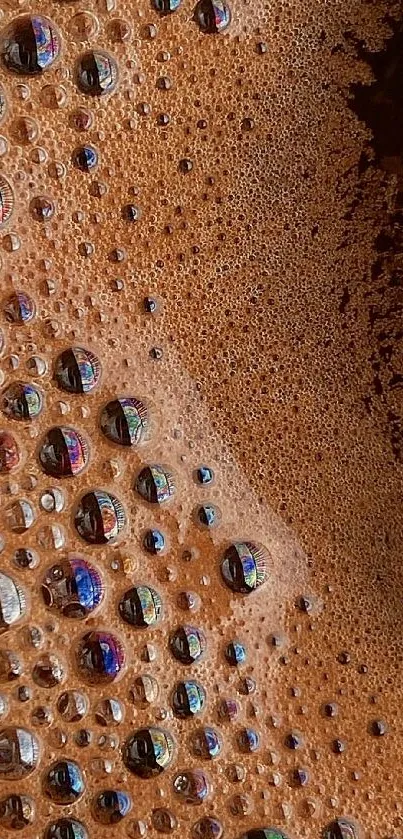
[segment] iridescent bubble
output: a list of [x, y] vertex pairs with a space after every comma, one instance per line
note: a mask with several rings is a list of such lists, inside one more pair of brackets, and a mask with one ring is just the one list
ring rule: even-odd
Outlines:
[[138, 730], [128, 737], [123, 750], [123, 759], [126, 766], [129, 770], [138, 776], [145, 779], [156, 776], [165, 770], [172, 762], [174, 750], [174, 743], [171, 734], [165, 730], [155, 727], [151, 727]]
[[4, 306], [4, 313], [7, 321], [11, 323], [17, 323], [21, 324], [29, 322], [34, 318], [36, 310], [34, 302], [30, 296], [22, 292], [17, 292], [9, 296]]
[[331, 822], [323, 831], [323, 839], [358, 839], [359, 835], [358, 826], [348, 819], [344, 817], [340, 817]]
[[229, 6], [224, 0], [199, 0], [194, 11], [194, 18], [202, 32], [210, 34], [216, 34], [222, 32], [229, 26], [231, 19], [231, 14]]
[[98, 162], [98, 151], [92, 146], [86, 145], [78, 147], [74, 151], [72, 157], [73, 164], [79, 169], [84, 172], [89, 172], [97, 166]]
[[26, 729], [21, 727], [10, 727], [0, 730], [0, 779], [11, 780], [21, 780], [31, 774], [37, 767], [39, 760], [39, 744], [37, 739], [33, 733]]
[[209, 467], [205, 465], [201, 465], [196, 471], [196, 478], [198, 483], [202, 485], [208, 485], [212, 483], [214, 479], [214, 474], [213, 470]]
[[6, 68], [16, 73], [30, 75], [39, 74], [50, 67], [59, 55], [61, 42], [59, 33], [54, 23], [47, 17], [36, 15], [22, 15], [13, 19], [9, 25], [3, 32], [1, 36], [0, 53]]
[[47, 654], [40, 661], [36, 663], [33, 669], [32, 674], [34, 682], [40, 687], [45, 688], [52, 688], [59, 684], [63, 681], [65, 674], [64, 668], [55, 655]]
[[64, 721], [69, 723], [81, 721], [88, 712], [89, 704], [87, 697], [81, 692], [74, 690], [70, 690], [62, 693], [57, 702], [57, 709], [59, 714], [63, 717]]
[[183, 719], [192, 717], [198, 714], [203, 710], [206, 700], [206, 694], [204, 689], [197, 681], [187, 681], [179, 682], [176, 686], [172, 698], [172, 706], [176, 717]]
[[93, 96], [101, 96], [110, 93], [115, 89], [118, 78], [118, 66], [114, 57], [106, 52], [99, 50], [91, 50], [82, 55], [77, 62], [76, 73], [77, 84], [81, 92]]
[[82, 496], [76, 511], [74, 520], [77, 531], [84, 540], [91, 544], [105, 544], [115, 541], [125, 526], [126, 520], [123, 504], [113, 495], [102, 490], [95, 490]]
[[225, 656], [228, 663], [232, 666], [238, 666], [246, 661], [246, 651], [245, 647], [241, 642], [237, 640], [232, 640], [228, 645], [225, 651]]
[[19, 421], [31, 421], [39, 415], [43, 406], [43, 399], [39, 391], [34, 385], [26, 383], [15, 382], [3, 391], [2, 398], [2, 409], [6, 416]]
[[239, 745], [241, 750], [246, 753], [250, 753], [255, 751], [259, 748], [260, 742], [259, 734], [254, 729], [248, 728], [243, 728], [239, 734]]
[[247, 594], [253, 591], [262, 585], [266, 580], [268, 575], [267, 562], [267, 553], [264, 547], [256, 543], [248, 542], [238, 542], [232, 544], [225, 552], [221, 565], [221, 571], [223, 579], [227, 586], [233, 591], [239, 593]]
[[0, 825], [8, 830], [21, 830], [33, 823], [35, 814], [35, 807], [33, 799], [29, 795], [13, 793], [0, 801]]
[[0, 175], [0, 228], [4, 226], [8, 221], [12, 214], [14, 206], [14, 195], [12, 187], [6, 178], [2, 175]]
[[0, 431], [0, 473], [9, 473], [19, 465], [20, 460], [20, 456], [17, 442], [12, 434], [6, 431]]
[[95, 716], [97, 723], [105, 727], [118, 725], [123, 721], [124, 715], [124, 708], [122, 704], [118, 699], [106, 697], [108, 698], [100, 699], [95, 708]]
[[203, 654], [206, 648], [206, 639], [202, 630], [198, 628], [188, 625], [182, 625], [177, 628], [171, 637], [170, 642], [170, 648], [175, 658], [183, 664], [189, 665], [197, 661]]
[[217, 758], [221, 752], [222, 746], [221, 738], [218, 732], [213, 728], [207, 726], [196, 731], [193, 740], [193, 751], [195, 755], [203, 758], [209, 760]]
[[124, 446], [134, 446], [139, 444], [144, 437], [148, 421], [148, 413], [144, 404], [139, 400], [133, 397], [124, 397], [112, 401], [107, 404], [102, 411], [100, 419], [101, 430], [107, 438], [114, 442]]
[[153, 0], [154, 5], [156, 10], [162, 15], [169, 14], [175, 11], [180, 7], [182, 0]]
[[241, 839], [289, 839], [284, 832], [278, 828], [274, 827], [265, 827], [259, 828], [251, 829], [242, 836]]
[[85, 634], [79, 644], [77, 652], [77, 665], [80, 672], [87, 681], [92, 684], [105, 683], [113, 682], [123, 670], [125, 662], [125, 653], [122, 645], [117, 637], [111, 633], [100, 631], [93, 631]]
[[144, 547], [148, 553], [155, 554], [155, 555], [161, 553], [165, 548], [165, 539], [164, 535], [161, 531], [156, 529], [146, 531], [144, 535], [143, 542]]
[[102, 824], [109, 825], [113, 825], [118, 823], [130, 812], [132, 805], [131, 798], [128, 792], [112, 789], [114, 790], [103, 790], [96, 796], [93, 807], [93, 811], [95, 820]]
[[95, 354], [88, 350], [80, 347], [72, 347], [63, 351], [56, 360], [54, 373], [58, 386], [65, 391], [78, 394], [91, 392], [98, 383], [101, 373], [101, 366], [99, 360]]
[[100, 604], [104, 596], [104, 584], [101, 576], [97, 569], [84, 558], [78, 556], [74, 556], [65, 561], [54, 565], [48, 569], [44, 577], [41, 588], [44, 601], [47, 607], [61, 612], [65, 617], [76, 618], [84, 618], [96, 609]]
[[211, 528], [218, 525], [221, 517], [220, 510], [216, 506], [211, 503], [207, 503], [198, 506], [195, 511], [195, 516], [196, 522], [207, 528]]
[[205, 773], [199, 769], [193, 769], [182, 773], [176, 776], [173, 782], [173, 786], [174, 790], [182, 800], [189, 804], [196, 805], [202, 804], [208, 796], [210, 792], [210, 783]]
[[4, 632], [12, 626], [24, 616], [26, 611], [26, 597], [24, 592], [20, 585], [9, 576], [0, 571], [0, 633]]
[[50, 429], [47, 433], [42, 443], [39, 453], [39, 459], [43, 469], [50, 476], [59, 478], [63, 477], [74, 476], [80, 474], [87, 464], [89, 457], [89, 447], [85, 438], [78, 432], [72, 428], [64, 426], [57, 426]]
[[192, 835], [193, 839], [221, 839], [223, 832], [223, 825], [217, 818], [206, 816], [195, 823], [192, 828]]
[[175, 494], [175, 486], [173, 474], [168, 468], [157, 464], [153, 464], [143, 468], [137, 477], [135, 484], [135, 488], [142, 498], [150, 503], [161, 504], [169, 500]]
[[120, 615], [125, 622], [136, 627], [149, 627], [154, 625], [161, 619], [162, 613], [162, 601], [160, 595], [153, 588], [143, 585], [139, 585], [128, 590], [121, 599], [119, 605], [119, 611]]
[[74, 760], [65, 759], [54, 763], [48, 771], [44, 779], [44, 793], [55, 804], [65, 805], [72, 804], [78, 800], [83, 793], [85, 788], [83, 776], [79, 766]]
[[80, 822], [74, 819], [68, 818], [62, 818], [48, 825], [44, 835], [44, 839], [88, 839], [88, 833], [84, 825]]

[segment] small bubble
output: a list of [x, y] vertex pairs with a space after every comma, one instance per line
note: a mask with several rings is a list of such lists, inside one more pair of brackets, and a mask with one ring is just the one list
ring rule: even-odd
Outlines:
[[202, 712], [206, 701], [206, 694], [204, 689], [198, 682], [192, 681], [185, 681], [177, 683], [172, 698], [172, 705], [175, 716], [181, 719], [190, 718]]
[[72, 156], [73, 165], [80, 170], [84, 172], [89, 172], [97, 166], [98, 162], [98, 153], [94, 146], [87, 145], [83, 146], [80, 146], [75, 149]]
[[77, 84], [81, 92], [91, 96], [102, 96], [110, 93], [115, 89], [118, 79], [118, 68], [117, 63], [113, 56], [101, 50], [88, 51], [79, 58], [76, 68], [76, 76]]
[[72, 37], [78, 40], [89, 40], [97, 35], [99, 28], [98, 19], [90, 12], [85, 11], [76, 13], [71, 19], [68, 28]]
[[85, 788], [84, 781], [81, 770], [78, 764], [71, 760], [63, 760], [55, 763], [51, 766], [46, 775], [44, 781], [44, 790], [45, 794], [54, 804], [71, 804], [78, 800], [83, 793]]
[[31, 774], [37, 767], [39, 760], [39, 744], [37, 739], [33, 733], [26, 729], [21, 727], [9, 727], [0, 730], [0, 754], [2, 755], [1, 766], [1, 778], [5, 780], [22, 780]]
[[197, 507], [195, 511], [195, 518], [197, 522], [201, 525], [206, 528], [212, 528], [216, 526], [220, 523], [221, 516], [221, 512], [216, 506], [211, 503], [206, 503]]
[[85, 634], [82, 638], [78, 646], [76, 657], [78, 670], [87, 681], [92, 684], [96, 684], [109, 683], [115, 680], [123, 670], [126, 656], [122, 645], [115, 635], [109, 632], [93, 631]]
[[125, 622], [136, 627], [148, 627], [153, 626], [158, 623], [162, 616], [162, 601], [160, 595], [152, 588], [148, 586], [140, 585], [128, 590], [121, 599], [119, 605], [119, 611], [120, 615]]
[[25, 293], [21, 292], [16, 292], [8, 297], [4, 305], [3, 310], [7, 321], [14, 324], [22, 324], [30, 322], [34, 317], [36, 313], [35, 303], [31, 297]]
[[179, 163], [179, 171], [183, 174], [187, 174], [192, 171], [193, 167], [193, 163], [190, 159], [186, 158], [183, 158]]
[[76, 130], [81, 131], [87, 131], [92, 127], [93, 123], [93, 113], [89, 110], [83, 107], [75, 109], [71, 116], [71, 121], [72, 125]]
[[202, 630], [198, 628], [188, 625], [183, 625], [178, 627], [172, 635], [170, 641], [170, 648], [175, 658], [183, 664], [189, 665], [199, 660], [206, 650], [206, 639]]
[[93, 811], [95, 820], [100, 823], [106, 825], [114, 825], [120, 822], [130, 812], [132, 805], [130, 794], [121, 790], [102, 790], [96, 797], [93, 806]]
[[40, 498], [40, 504], [43, 510], [47, 512], [60, 512], [63, 510], [65, 501], [63, 492], [57, 488], [53, 487], [48, 489], [43, 492]]
[[163, 808], [157, 808], [152, 811], [151, 818], [152, 824], [155, 830], [162, 833], [171, 833], [176, 829], [178, 824], [176, 816], [170, 810]]
[[61, 715], [65, 722], [71, 723], [80, 721], [88, 712], [89, 705], [87, 697], [81, 692], [74, 690], [69, 690], [62, 693], [59, 697], [57, 703], [57, 709], [59, 714]]
[[45, 655], [40, 661], [36, 663], [33, 669], [32, 674], [34, 682], [40, 687], [45, 688], [52, 688], [59, 684], [64, 680], [65, 674], [64, 668], [55, 655]]
[[234, 640], [229, 643], [225, 651], [225, 655], [226, 659], [231, 666], [238, 666], [246, 661], [246, 650], [244, 646], [240, 641]]
[[211, 787], [208, 779], [205, 773], [199, 769], [193, 769], [182, 773], [176, 776], [173, 782], [173, 789], [184, 802], [194, 805], [200, 805], [208, 797]]
[[380, 737], [384, 736], [388, 732], [388, 728], [387, 723], [382, 720], [373, 720], [370, 724], [370, 732], [373, 736]]
[[159, 689], [157, 681], [153, 676], [146, 674], [137, 677], [133, 683], [130, 692], [130, 696], [133, 703], [140, 708], [145, 708], [157, 701], [159, 694]]
[[153, 0], [154, 8], [162, 15], [170, 14], [174, 12], [180, 7], [182, 0]]
[[141, 497], [148, 502], [156, 504], [161, 504], [169, 500], [175, 494], [175, 485], [173, 475], [169, 468], [158, 464], [154, 464], [145, 467], [141, 470], [136, 479], [135, 488]]
[[209, 485], [213, 482], [214, 478], [214, 472], [210, 467], [205, 465], [200, 465], [196, 471], [196, 479], [199, 484], [203, 485]]
[[202, 32], [209, 34], [216, 34], [222, 32], [229, 26], [231, 19], [231, 13], [228, 4], [222, 0], [199, 0], [194, 11], [194, 18]]
[[98, 724], [105, 726], [114, 726], [119, 724], [122, 722], [124, 715], [124, 711], [122, 703], [117, 699], [111, 698], [100, 699], [95, 708], [95, 718]]
[[127, 739], [123, 752], [123, 759], [126, 766], [133, 773], [142, 778], [150, 778], [158, 775], [166, 769], [170, 764], [173, 758], [174, 746], [172, 736], [166, 731], [162, 729], [154, 727], [149, 727], [137, 731]]

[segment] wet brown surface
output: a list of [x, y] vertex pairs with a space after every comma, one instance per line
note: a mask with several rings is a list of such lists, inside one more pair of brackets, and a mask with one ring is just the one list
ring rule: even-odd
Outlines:
[[[145, 2], [39, 2], [3, 3], [2, 28], [20, 12], [48, 14], [61, 33], [61, 57], [41, 75], [30, 78], [1, 71], [7, 106], [0, 128], [1, 173], [12, 186], [16, 206], [1, 232], [3, 306], [12, 289], [32, 294], [38, 315], [26, 325], [4, 322], [3, 388], [16, 381], [34, 382], [44, 395], [45, 409], [31, 424], [3, 417], [0, 429], [14, 434], [22, 457], [14, 472], [1, 476], [4, 543], [2, 568], [30, 593], [26, 616], [2, 637], [2, 648], [18, 651], [24, 662], [24, 675], [0, 688], [8, 703], [3, 726], [26, 725], [42, 743], [39, 767], [26, 780], [0, 780], [0, 796], [28, 793], [35, 799], [35, 820], [19, 835], [39, 838], [52, 820], [66, 816], [81, 819], [91, 836], [112, 830], [93, 819], [93, 798], [101, 789], [126, 789], [132, 794], [133, 810], [113, 831], [120, 836], [157, 835], [152, 810], [168, 806], [179, 822], [174, 834], [190, 836], [197, 819], [212, 814], [222, 822], [225, 836], [240, 836], [250, 828], [276, 825], [292, 839], [315, 839], [336, 816], [353, 818], [368, 839], [403, 837], [402, 799], [400, 790], [402, 577], [401, 466], [401, 150], [382, 141], [365, 94], [377, 73], [380, 99], [384, 66], [371, 66], [367, 53], [383, 49], [399, 7], [367, 4], [232, 3], [232, 25], [220, 35], [200, 34], [188, 0], [171, 16], [161, 17]], [[96, 613], [81, 622], [47, 612], [39, 588], [45, 570], [70, 552], [82, 554], [102, 572], [107, 595]], [[113, 492], [123, 503], [128, 524], [114, 546], [87, 545], [74, 530], [74, 514], [81, 494], [97, 487]], [[127, 653], [124, 674], [111, 686], [88, 685], [77, 669], [75, 652], [80, 636], [97, 628], [117, 633]], [[161, 776], [144, 782], [128, 772], [119, 753], [130, 732], [153, 724], [170, 730], [176, 741], [174, 762]], [[59, 424], [74, 427], [90, 440], [89, 466], [75, 478], [51, 479], [40, 470], [36, 454], [46, 430]], [[122, 394], [138, 397], [151, 409], [150, 439], [136, 449], [113, 446], [99, 431], [100, 408]], [[235, 595], [221, 582], [220, 562], [228, 542], [245, 539], [264, 544], [268, 551], [268, 581], [249, 596]], [[68, 346], [86, 346], [99, 356], [103, 371], [98, 385], [90, 394], [70, 395], [57, 388], [51, 372], [57, 355]], [[79, 56], [96, 46], [115, 55], [120, 81], [111, 96], [90, 97], [78, 91], [74, 69]], [[155, 628], [139, 630], [122, 623], [117, 606], [122, 593], [141, 582], [153, 586], [162, 596], [165, 617]], [[72, 807], [53, 804], [42, 794], [46, 764], [66, 758], [77, 761], [85, 774], [86, 793]], [[144, 463], [168, 463], [176, 476], [176, 498], [155, 511], [132, 490], [135, 477]], [[180, 622], [203, 627], [208, 649], [200, 663], [187, 668], [172, 657], [167, 640]], [[206, 689], [208, 703], [200, 718], [179, 721], [172, 715], [171, 694], [177, 680], [195, 677]], [[200, 808], [181, 801], [172, 789], [177, 774], [192, 768], [204, 768], [213, 788]], [[210, 763], [194, 755], [191, 738], [200, 725], [214, 725], [224, 741], [221, 755]], [[68, 724], [57, 711], [57, 698], [66, 689], [83, 690], [89, 699], [88, 717]], [[64, 683], [47, 689], [37, 685], [32, 668], [49, 652], [59, 657], [65, 671]], [[125, 706], [124, 722], [108, 731], [93, 716], [99, 697], [118, 697]], [[25, 534], [12, 532], [7, 511], [20, 497], [32, 502], [37, 520]], [[136, 676], [153, 675], [160, 695], [145, 709], [133, 703], [130, 692]], [[166, 532], [167, 550], [160, 558], [148, 555], [141, 546], [144, 529], [155, 525]], [[204, 532], [195, 522], [195, 507], [210, 500], [221, 510], [219, 527]], [[76, 149], [88, 143], [100, 153], [97, 169], [83, 173], [71, 161]], [[51, 485], [65, 492], [64, 511], [51, 514], [41, 510], [40, 496]], [[247, 645], [248, 659], [239, 669], [228, 666], [223, 649], [235, 637]], [[37, 551], [40, 562], [35, 570], [15, 570], [13, 553], [24, 546]], [[193, 471], [203, 462], [213, 467], [217, 479], [211, 488], [198, 488]], [[244, 726], [259, 732], [259, 750], [245, 755], [238, 740]], [[230, 698], [239, 702], [239, 717], [230, 723], [220, 716], [221, 701]], [[201, 604], [194, 614], [180, 609], [182, 591], [194, 591]], [[54, 217], [38, 222], [38, 196], [54, 202]], [[77, 108], [86, 108], [94, 119], [87, 131], [76, 130]], [[46, 526], [60, 526], [64, 543], [57, 551]], [[144, 313], [144, 296], [155, 296], [160, 305], [155, 315]], [[76, 734], [83, 726], [92, 732], [90, 746], [77, 746]], [[35, 708], [49, 708], [49, 724], [36, 725]], [[30, 363], [33, 355], [47, 362], [43, 376]], [[139, 220], [127, 221], [127, 204], [139, 209]], [[245, 696], [247, 675], [256, 681], [256, 690]], [[30, 686], [32, 697], [22, 703], [20, 685]], [[374, 735], [374, 721], [385, 722], [386, 734]], [[43, 639], [37, 644], [31, 628], [40, 626]], [[289, 748], [291, 732], [298, 733], [297, 749]], [[381, 114], [385, 125], [393, 104]], [[116, 742], [98, 741], [107, 732]]]

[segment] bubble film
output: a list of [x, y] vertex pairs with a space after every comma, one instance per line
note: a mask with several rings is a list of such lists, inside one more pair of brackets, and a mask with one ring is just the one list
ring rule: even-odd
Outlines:
[[288, 4], [280, 0], [154, 0], [39, 0], [4, 0], [0, 13], [0, 510], [0, 627], [3, 642], [0, 654], [0, 836], [19, 833], [27, 839], [84, 839], [113, 830], [128, 839], [168, 834], [186, 839], [335, 839], [399, 839], [403, 827], [399, 771], [400, 723], [401, 528], [399, 515], [403, 429], [401, 349], [402, 140], [401, 86], [403, 53], [401, 7], [396, 1]]

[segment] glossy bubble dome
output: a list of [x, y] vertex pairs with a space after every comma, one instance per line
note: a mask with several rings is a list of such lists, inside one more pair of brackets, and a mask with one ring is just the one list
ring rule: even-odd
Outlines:
[[104, 684], [112, 682], [119, 676], [123, 669], [125, 662], [125, 652], [119, 639], [111, 633], [100, 631], [92, 631], [85, 634], [81, 639], [77, 647], [76, 658], [78, 670], [84, 679], [91, 684]]
[[42, 595], [47, 608], [60, 612], [66, 617], [78, 619], [84, 618], [94, 611], [101, 603], [104, 597], [105, 587], [100, 572], [89, 562], [80, 556], [74, 556], [58, 564], [51, 566], [47, 571], [42, 582]]
[[151, 727], [138, 730], [131, 735], [127, 740], [124, 746], [123, 753], [123, 759], [126, 766], [129, 770], [141, 778], [147, 779], [158, 775], [168, 768], [172, 761], [174, 753], [174, 744], [173, 739], [170, 733], [162, 729], [155, 727]]
[[25, 778], [33, 772], [38, 766], [40, 753], [39, 743], [35, 735], [30, 731], [21, 727], [9, 727], [0, 730], [0, 779], [17, 781]]
[[0, 55], [6, 68], [20, 75], [35, 75], [40, 74], [49, 69], [58, 57], [60, 52], [60, 35], [54, 23], [46, 17], [38, 15], [23, 15], [13, 19], [8, 27], [0, 34]]
[[117, 497], [102, 490], [95, 490], [84, 495], [80, 500], [74, 518], [76, 528], [80, 536], [89, 544], [100, 545], [116, 541], [124, 527], [126, 522], [126, 518], [123, 506]]
[[42, 467], [46, 474], [58, 478], [76, 476], [84, 469], [88, 461], [89, 455], [89, 447], [87, 441], [79, 432], [72, 428], [64, 426], [58, 426], [50, 429], [47, 433], [43, 441], [39, 450], [39, 459]]
[[266, 580], [268, 576], [268, 562], [267, 553], [263, 547], [254, 543], [248, 542], [238, 542], [232, 544], [225, 552], [221, 565], [221, 571], [223, 579], [227, 586], [235, 592], [243, 594], [248, 594], [261, 586]]

